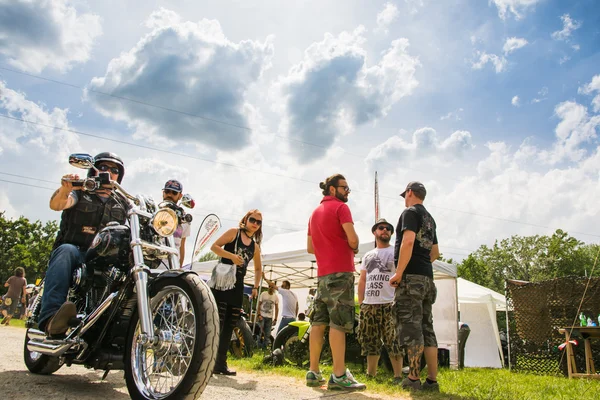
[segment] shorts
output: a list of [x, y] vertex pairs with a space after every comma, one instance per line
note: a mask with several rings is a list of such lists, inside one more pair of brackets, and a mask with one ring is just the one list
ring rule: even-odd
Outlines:
[[391, 302], [386, 304], [361, 304], [360, 311], [357, 338], [361, 346], [361, 354], [364, 356], [371, 356], [380, 355], [382, 344], [386, 347], [390, 356], [403, 356], [403, 352], [398, 338], [395, 319], [393, 315], [393, 306]]
[[314, 311], [311, 322], [314, 326], [323, 325], [328, 325], [332, 328], [348, 333], [352, 333], [354, 328], [355, 313], [354, 300], [354, 274], [350, 272], [334, 273], [318, 278], [317, 294], [314, 301]]
[[400, 343], [403, 347], [414, 346], [437, 347], [437, 341], [433, 325], [432, 305], [434, 304], [437, 296], [437, 290], [432, 278], [426, 276], [413, 274], [406, 274], [396, 289], [395, 294], [394, 310]]

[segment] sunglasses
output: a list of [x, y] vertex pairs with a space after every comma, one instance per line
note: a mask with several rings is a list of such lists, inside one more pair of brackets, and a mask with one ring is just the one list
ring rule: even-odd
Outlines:
[[390, 231], [391, 231], [391, 228], [389, 226], [385, 225], [381, 225], [376, 228], [381, 231], [385, 230]]
[[342, 188], [346, 193], [350, 193], [351, 191], [350, 187], [348, 186], [336, 186], [336, 188]]
[[108, 171], [113, 174], [118, 175], [119, 173], [119, 169], [116, 167], [112, 167], [106, 164], [101, 164], [97, 167], [98, 169], [98, 170], [102, 172], [106, 172]]
[[173, 190], [167, 189], [163, 189], [163, 192], [168, 195], [173, 195], [175, 196], [179, 194], [179, 192]]
[[262, 224], [262, 220], [258, 219], [256, 219], [253, 217], [249, 217], [248, 220], [249, 223], [255, 224], [261, 226]]

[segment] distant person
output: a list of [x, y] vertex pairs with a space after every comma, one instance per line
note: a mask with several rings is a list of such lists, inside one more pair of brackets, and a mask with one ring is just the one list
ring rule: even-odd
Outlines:
[[[400, 216], [396, 230], [395, 255], [396, 273], [390, 280], [390, 284], [395, 287], [395, 311], [401, 342], [406, 348], [409, 364], [409, 375], [401, 382], [404, 389], [440, 391], [437, 381], [437, 342], [433, 324], [432, 306], [437, 296], [437, 290], [433, 280], [433, 270], [432, 263], [440, 256], [436, 231], [436, 224], [433, 218], [423, 205], [427, 190], [421, 182], [410, 182], [401, 196], [405, 198], [405, 209]], [[421, 385], [420, 377], [420, 361], [423, 353], [425, 357], [428, 374], [426, 381]]]
[[321, 386], [325, 381], [321, 374], [319, 366], [324, 337], [325, 327], [329, 326], [329, 340], [333, 361], [333, 371], [327, 383], [328, 390], [362, 390], [366, 388], [364, 384], [357, 382], [345, 365], [346, 333], [353, 332], [355, 316], [354, 299], [354, 255], [358, 252], [359, 240], [355, 231], [351, 213], [347, 203], [350, 189], [343, 174], [335, 174], [319, 184], [324, 196], [319, 206], [313, 211], [308, 224], [307, 249], [308, 253], [315, 254], [318, 275], [317, 292], [314, 302], [314, 313], [311, 319], [310, 350], [310, 369], [306, 375], [306, 386]]
[[268, 291], [261, 293], [257, 307], [259, 311], [259, 317], [262, 322], [264, 337], [264, 343], [267, 349], [271, 346], [270, 336], [274, 322], [277, 321], [279, 313], [279, 300], [277, 295], [275, 292], [276, 287], [274, 283], [269, 283]]
[[[298, 299], [296, 294], [290, 290], [292, 286], [288, 280], [284, 280], [280, 287], [275, 286], [275, 288], [282, 297], [282, 318], [278, 328], [277, 333], [291, 322], [295, 321], [298, 314]], [[267, 278], [266, 277], [263, 271], [263, 279], [270, 285], [275, 283]], [[276, 317], [274, 321], [278, 320]]]
[[[191, 228], [190, 223], [180, 221], [173, 235], [176, 247], [179, 251], [179, 259], [180, 263], [179, 267], [182, 268], [184, 263], [186, 238], [190, 236]], [[183, 191], [183, 187], [181, 183], [175, 179], [171, 179], [166, 182], [163, 189], [163, 200], [172, 202], [177, 205], [183, 196], [182, 191]]]
[[390, 246], [390, 241], [394, 231], [393, 226], [381, 217], [372, 227], [372, 232], [375, 236], [376, 248], [367, 252], [364, 256], [360, 269], [360, 274], [358, 286], [358, 298], [360, 306], [360, 312], [357, 338], [361, 345], [362, 355], [367, 357], [367, 374], [372, 377], [376, 376], [382, 344], [386, 347], [392, 364], [395, 384], [402, 384], [402, 370], [403, 352], [399, 342], [393, 312], [394, 288], [388, 284], [395, 271], [394, 254], [394, 247]]
[[20, 302], [25, 308], [26, 302], [26, 288], [27, 284], [24, 277], [25, 273], [23, 267], [17, 267], [14, 272], [14, 275], [12, 276], [5, 282], [4, 287], [8, 287], [8, 291], [4, 297], [4, 299], [1, 312], [3, 317], [2, 324], [7, 325], [8, 326]]
[[299, 313], [298, 316], [298, 321], [305, 321], [306, 317], [305, 313]]

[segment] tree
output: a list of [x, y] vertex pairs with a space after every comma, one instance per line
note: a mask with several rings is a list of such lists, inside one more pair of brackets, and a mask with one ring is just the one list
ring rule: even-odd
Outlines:
[[198, 260], [198, 262], [202, 262], [214, 260], [220, 259], [219, 258], [216, 254], [211, 251], [208, 251], [200, 256]]
[[[528, 281], [540, 281], [568, 275], [584, 276], [586, 272], [590, 273], [594, 264], [594, 258], [600, 248], [598, 245], [587, 245], [559, 229], [550, 236], [515, 236], [497, 241], [490, 247], [483, 245], [460, 263], [458, 267], [458, 275], [464, 278], [503, 293], [505, 279], [512, 279]], [[600, 273], [600, 267], [595, 273]]]
[[14, 269], [19, 266], [24, 268], [26, 272], [26, 277], [30, 282], [42, 276], [46, 269], [52, 248], [58, 229], [58, 225], [56, 221], [49, 221], [44, 224], [40, 221], [30, 222], [30, 220], [23, 216], [13, 220], [6, 218], [4, 212], [0, 212], [0, 282], [4, 282], [14, 273]]

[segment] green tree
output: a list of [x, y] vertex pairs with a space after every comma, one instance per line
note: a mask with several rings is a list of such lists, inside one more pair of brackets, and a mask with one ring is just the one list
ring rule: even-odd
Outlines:
[[45, 272], [56, 234], [58, 230], [58, 225], [56, 221], [51, 221], [44, 223], [38, 220], [33, 222], [23, 216], [16, 219], [7, 219], [4, 212], [0, 212], [0, 281], [3, 282], [14, 273], [14, 269], [19, 266], [24, 268], [26, 272], [26, 277], [30, 283], [40, 277]]
[[[587, 245], [559, 229], [550, 236], [535, 235], [531, 236], [515, 236], [497, 241], [490, 247], [483, 245], [477, 250], [471, 254], [458, 265], [458, 275], [464, 278], [503, 293], [505, 279], [512, 279], [528, 281], [538, 281], [571, 275], [583, 276], [586, 272], [590, 273], [594, 264], [594, 258], [600, 248], [596, 245]], [[600, 268], [594, 274], [600, 273]]]
[[216, 254], [211, 251], [208, 251], [200, 256], [198, 260], [198, 262], [203, 262], [207, 261], [216, 260], [219, 258]]

